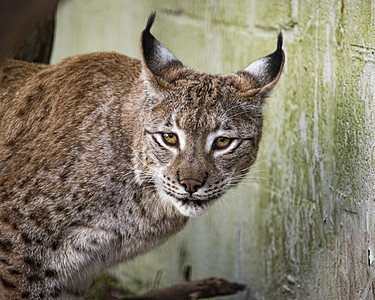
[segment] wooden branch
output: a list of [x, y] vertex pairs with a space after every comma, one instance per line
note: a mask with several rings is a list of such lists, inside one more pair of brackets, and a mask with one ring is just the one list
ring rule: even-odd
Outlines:
[[247, 286], [237, 283], [233, 283], [221, 278], [210, 278], [194, 281], [190, 281], [191, 267], [187, 266], [184, 270], [184, 281], [176, 285], [161, 289], [150, 291], [142, 295], [136, 296], [131, 296], [121, 297], [117, 292], [117, 296], [112, 294], [112, 299], [135, 300], [192, 300], [215, 297], [219, 296], [232, 295], [244, 290]]
[[183, 300], [193, 300], [234, 294], [245, 289], [245, 285], [240, 284], [236, 283], [232, 283], [224, 279], [218, 278], [210, 278], [194, 281], [184, 281], [176, 285], [167, 288], [150, 291], [145, 294], [140, 296], [140, 298], [133, 298], [135, 299], [172, 300], [178, 299]]

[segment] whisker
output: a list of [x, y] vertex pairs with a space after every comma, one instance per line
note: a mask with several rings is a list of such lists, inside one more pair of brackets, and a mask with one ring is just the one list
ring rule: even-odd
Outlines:
[[135, 152], [136, 152], [135, 149], [134, 149], [131, 147], [134, 152], [134, 155], [143, 165], [153, 170], [157, 173], [158, 173], [160, 172], [156, 169], [148, 165], [139, 158], [138, 156]]
[[229, 210], [230, 208], [230, 207], [226, 200], [226, 199], [223, 198], [225, 197], [221, 197], [220, 199], [221, 203], [224, 203]]
[[154, 181], [154, 177], [150, 175], [140, 175], [141, 178], [146, 180], [150, 180]]
[[154, 186], [144, 186], [144, 187], [134, 190], [135, 193], [144, 192], [148, 192], [152, 191], [156, 192], [156, 190]]
[[230, 111], [237, 108], [242, 107], [244, 106], [242, 104], [238, 104], [238, 105], [233, 106], [228, 109], [223, 113], [223, 117], [227, 117], [226, 114]]
[[230, 176], [231, 179], [235, 179], [240, 178], [240, 179], [251, 178], [262, 178], [257, 173], [259, 172], [256, 172], [252, 173], [242, 174], [234, 175]]
[[244, 114], [247, 114], [249, 112], [247, 111], [243, 111], [236, 114], [228, 116], [233, 119], [234, 118], [237, 116]]
[[[267, 170], [263, 169], [258, 169], [253, 167], [255, 166], [249, 166], [251, 167], [247, 167], [239, 170], [235, 172], [235, 174], [238, 173], [248, 172], [246, 173], [249, 174], [257, 172], [264, 172]], [[251, 172], [248, 171], [251, 170]]]
[[256, 162], [249, 167], [247, 168], [254, 168], [258, 167], [258, 166], [266, 161], [266, 159], [258, 159], [260, 160], [256, 160]]
[[243, 179], [235, 179], [231, 180], [231, 183], [235, 184], [244, 183], [258, 183], [265, 184], [269, 182], [269, 181], [264, 180], [256, 178], [247, 178]]

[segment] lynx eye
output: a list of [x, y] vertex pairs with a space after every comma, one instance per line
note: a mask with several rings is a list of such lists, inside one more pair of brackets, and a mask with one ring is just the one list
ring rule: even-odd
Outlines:
[[214, 142], [214, 149], [219, 149], [219, 150], [227, 148], [232, 142], [232, 140], [231, 138], [223, 137], [218, 137]]
[[176, 134], [172, 133], [162, 133], [161, 135], [164, 142], [166, 144], [170, 146], [176, 146], [178, 143], [178, 138]]

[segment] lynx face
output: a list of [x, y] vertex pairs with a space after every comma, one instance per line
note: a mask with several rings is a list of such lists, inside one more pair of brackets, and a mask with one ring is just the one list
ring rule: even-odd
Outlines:
[[280, 75], [284, 58], [281, 48], [281, 37], [279, 37], [278, 48], [275, 53], [257, 61], [244, 70], [235, 74], [225, 75], [211, 75], [200, 73], [185, 67], [163, 46], [149, 32], [153, 19], [151, 19], [149, 25], [143, 33], [141, 42], [142, 48], [144, 72], [144, 89], [147, 96], [140, 114], [140, 135], [134, 148], [141, 149], [133, 163], [139, 167], [138, 179], [151, 181], [163, 202], [173, 204], [183, 215], [192, 216], [202, 214], [214, 201], [222, 196], [228, 189], [237, 185], [244, 177], [256, 158], [262, 131], [262, 106], [264, 97], [277, 80]]
[[185, 78], [175, 83], [178, 87], [168, 93], [167, 98], [160, 95], [157, 103], [144, 111], [144, 122], [147, 163], [153, 166], [152, 172], [156, 188], [162, 198], [172, 202], [182, 214], [189, 216], [199, 215], [230, 188], [236, 185], [246, 173], [255, 160], [261, 135], [262, 120], [260, 108], [241, 102], [235, 95], [235, 90], [230, 93], [222, 88], [231, 83], [231, 78], [224, 78], [206, 75], [199, 75], [199, 80], [195, 80], [196, 74], [192, 74], [191, 78]]

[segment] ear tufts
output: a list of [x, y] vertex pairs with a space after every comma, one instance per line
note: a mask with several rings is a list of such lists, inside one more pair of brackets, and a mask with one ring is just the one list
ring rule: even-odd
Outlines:
[[147, 24], [145, 30], [146, 31], [150, 33], [150, 30], [155, 20], [156, 16], [156, 12], [155, 11], [151, 13], [148, 19]]
[[258, 92], [269, 92], [276, 83], [280, 76], [282, 71], [285, 59], [284, 52], [282, 48], [283, 42], [283, 37], [281, 32], [278, 34], [277, 47], [276, 51], [269, 55], [255, 61], [242, 71], [238, 73], [243, 76], [247, 82], [245, 86], [248, 91], [254, 90], [258, 90]]
[[283, 40], [283, 36], [282, 31], [280, 31], [278, 36], [277, 47], [277, 51], [281, 51], [282, 50]]
[[153, 25], [156, 15], [155, 11], [149, 16], [146, 27], [142, 33], [141, 38], [141, 47], [142, 61], [145, 69], [150, 75], [159, 77], [164, 79], [168, 81], [167, 77], [170, 76], [170, 70], [183, 67], [183, 64], [163, 45], [150, 33], [151, 26]]
[[271, 54], [266, 57], [268, 60], [268, 65], [266, 69], [265, 67], [265, 71], [269, 73], [268, 75], [270, 79], [270, 80], [274, 80], [280, 73], [282, 69], [285, 58], [284, 52], [282, 48], [283, 44], [283, 36], [281, 30], [278, 35], [277, 46], [277, 48], [275, 52]]

